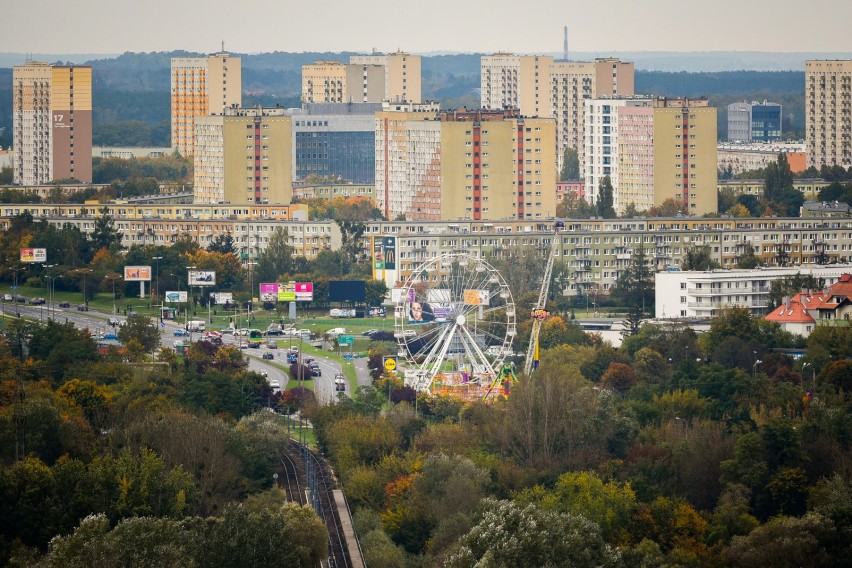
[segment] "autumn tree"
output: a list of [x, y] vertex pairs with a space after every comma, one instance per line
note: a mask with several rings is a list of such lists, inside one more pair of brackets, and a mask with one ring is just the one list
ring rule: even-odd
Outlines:
[[595, 212], [598, 217], [610, 219], [617, 217], [613, 207], [614, 201], [614, 192], [610, 176], [606, 176], [601, 179], [598, 189], [598, 197], [595, 204]]

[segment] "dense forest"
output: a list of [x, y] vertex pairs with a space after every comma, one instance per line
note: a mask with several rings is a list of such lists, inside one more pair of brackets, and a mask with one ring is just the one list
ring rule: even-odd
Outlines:
[[[92, 143], [105, 146], [134, 145], [168, 146], [170, 142], [169, 119], [169, 73], [171, 57], [198, 55], [185, 52], [153, 52], [149, 53], [126, 53], [118, 57], [85, 62], [93, 67], [94, 130]], [[635, 89], [637, 93], [669, 96], [708, 97], [711, 105], [719, 107], [719, 134], [722, 139], [726, 132], [726, 105], [740, 100], [769, 100], [784, 105], [784, 130], [788, 138], [802, 139], [804, 130], [804, 73], [799, 71], [668, 72], [636, 70]], [[294, 53], [275, 52], [242, 56], [243, 105], [298, 106], [301, 92], [301, 65], [319, 60], [347, 61], [351, 53]], [[474, 54], [424, 56], [422, 70], [424, 99], [439, 100], [446, 108], [475, 107], [479, 104], [479, 54]], [[11, 68], [0, 69], [0, 147], [11, 145]]]

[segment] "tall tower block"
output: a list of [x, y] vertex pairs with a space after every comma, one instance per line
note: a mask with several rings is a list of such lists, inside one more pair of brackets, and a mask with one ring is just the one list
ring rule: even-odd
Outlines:
[[564, 26], [564, 32], [563, 55], [563, 60], [567, 61], [568, 59], [568, 30], [567, 26]]

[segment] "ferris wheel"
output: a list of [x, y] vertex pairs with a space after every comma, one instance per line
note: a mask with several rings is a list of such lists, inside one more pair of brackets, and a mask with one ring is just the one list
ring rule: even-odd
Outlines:
[[509, 287], [499, 272], [484, 260], [463, 252], [454, 252], [441, 255], [418, 266], [401, 288], [394, 289], [395, 315], [394, 333], [398, 343], [398, 357], [407, 360], [406, 384], [419, 391], [431, 391], [438, 385], [456, 384], [471, 389], [485, 389], [490, 393], [499, 377], [505, 357], [512, 353], [512, 343], [516, 335], [515, 306]]

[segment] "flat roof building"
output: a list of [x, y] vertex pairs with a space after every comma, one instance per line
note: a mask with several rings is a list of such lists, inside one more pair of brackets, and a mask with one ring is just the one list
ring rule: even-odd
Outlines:
[[840, 165], [845, 168], [852, 166], [852, 60], [808, 60], [805, 66], [805, 89], [806, 141], [808, 156], [808, 165], [816, 167]]

